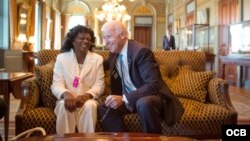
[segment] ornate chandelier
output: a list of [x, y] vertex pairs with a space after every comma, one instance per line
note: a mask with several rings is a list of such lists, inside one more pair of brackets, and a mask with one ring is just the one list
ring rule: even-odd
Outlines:
[[[131, 16], [127, 14], [126, 7], [124, 5], [120, 5], [119, 1], [120, 2], [124, 0], [103, 0], [106, 1], [102, 6], [102, 11], [98, 11], [98, 14], [96, 15], [97, 19], [101, 20], [102, 21], [107, 20], [105, 21], [117, 20], [124, 21], [122, 22], [129, 21], [131, 18]], [[129, 1], [133, 1], [135, 0], [131, 0]]]

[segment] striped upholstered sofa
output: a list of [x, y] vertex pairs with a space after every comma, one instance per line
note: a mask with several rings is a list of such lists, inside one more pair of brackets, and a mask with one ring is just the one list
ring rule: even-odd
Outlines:
[[[218, 78], [214, 78], [214, 73], [205, 71], [205, 54], [201, 52], [189, 51], [153, 51], [158, 62], [164, 81], [169, 85], [171, 89], [179, 98], [185, 110], [184, 114], [180, 121], [170, 128], [163, 120], [162, 124], [164, 135], [168, 135], [175, 136], [175, 135], [192, 137], [197, 139], [220, 138], [222, 125], [227, 124], [237, 124], [237, 113], [231, 103], [228, 91], [228, 85], [226, 81]], [[21, 101], [20, 107], [16, 115], [16, 134], [20, 133], [28, 129], [39, 126], [44, 128], [48, 134], [56, 134], [56, 117], [53, 111], [56, 100], [52, 94], [50, 88], [52, 82], [53, 68], [53, 61], [60, 52], [57, 50], [41, 50], [38, 54], [38, 64], [35, 69], [35, 77], [29, 79], [23, 82], [22, 86], [23, 92], [23, 97]], [[132, 114], [124, 117], [124, 120], [130, 132], [140, 132], [142, 131], [139, 118], [137, 114]], [[109, 83], [109, 72], [105, 72], [105, 92], [104, 96], [110, 94]], [[95, 51], [105, 58], [108, 58], [108, 51]], [[97, 132], [101, 132], [102, 130], [99, 123], [98, 123], [96, 128]], [[199, 93], [197, 89], [201, 89]], [[203, 86], [196, 86], [201, 84]]]

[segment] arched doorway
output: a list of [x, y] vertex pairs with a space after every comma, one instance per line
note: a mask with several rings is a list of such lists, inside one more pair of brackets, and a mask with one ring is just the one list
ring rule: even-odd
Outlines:
[[156, 48], [156, 13], [155, 8], [151, 5], [149, 4], [141, 5], [138, 3], [133, 9], [132, 11], [133, 15], [132, 27], [134, 27], [132, 30], [132, 36], [131, 36], [133, 39], [141, 42], [148, 46], [152, 50]]
[[90, 11], [91, 11], [89, 6], [84, 2], [80, 1], [71, 1], [66, 4], [63, 5], [66, 7], [62, 7], [62, 28], [62, 40], [64, 36], [65, 36], [69, 29], [78, 24], [91, 27], [91, 19], [89, 15], [90, 15]]

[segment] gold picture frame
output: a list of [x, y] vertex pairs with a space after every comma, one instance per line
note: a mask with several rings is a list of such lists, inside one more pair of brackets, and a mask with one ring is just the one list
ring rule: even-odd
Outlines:
[[177, 19], [175, 22], [175, 29], [176, 33], [178, 33], [180, 29], [180, 19]]
[[21, 3], [19, 4], [18, 4], [17, 25], [17, 36], [19, 36], [21, 34], [25, 35], [29, 34], [29, 27], [28, 29], [30, 22], [31, 7], [30, 6], [22, 3]]

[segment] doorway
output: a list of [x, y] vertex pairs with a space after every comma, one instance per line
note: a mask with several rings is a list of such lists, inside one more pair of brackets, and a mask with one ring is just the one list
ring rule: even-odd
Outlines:
[[138, 41], [144, 44], [149, 48], [152, 48], [152, 36], [151, 38], [152, 32], [152, 27], [150, 26], [135, 26], [134, 29], [134, 40]]
[[[218, 50], [219, 56], [225, 56], [231, 53], [231, 50], [229, 42], [229, 30], [228, 25], [235, 23], [236, 23], [237, 15], [237, 0], [225, 0], [223, 1], [219, 1], [219, 38], [218, 42], [219, 46]], [[225, 79], [232, 85], [236, 85], [237, 79], [237, 67], [234, 65], [227, 65], [225, 69]], [[219, 61], [218, 76], [221, 77], [222, 77], [222, 66], [220, 60]]]

